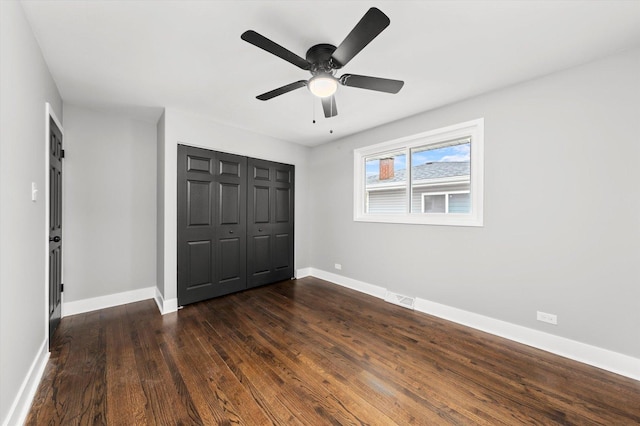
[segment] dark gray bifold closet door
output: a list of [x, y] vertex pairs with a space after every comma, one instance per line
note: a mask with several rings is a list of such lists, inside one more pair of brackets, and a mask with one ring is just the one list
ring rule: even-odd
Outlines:
[[178, 150], [178, 304], [183, 305], [246, 289], [246, 206], [247, 194], [246, 189], [247, 161], [245, 157], [179, 145]]
[[249, 189], [248, 200], [247, 222], [248, 242], [247, 263], [248, 277], [247, 286], [252, 287], [293, 278], [294, 234], [294, 166], [249, 158], [248, 163], [248, 185]]

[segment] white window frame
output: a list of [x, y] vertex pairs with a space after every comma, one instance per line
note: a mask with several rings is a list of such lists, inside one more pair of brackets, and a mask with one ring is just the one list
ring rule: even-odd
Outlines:
[[[354, 149], [354, 221], [369, 222], [462, 226], [483, 226], [484, 163], [484, 117], [474, 120], [445, 127], [361, 148]], [[470, 179], [471, 213], [431, 213], [411, 212], [411, 176], [408, 177], [406, 184], [406, 214], [383, 214], [367, 213], [366, 206], [367, 199], [366, 190], [366, 177], [365, 162], [366, 158], [393, 151], [405, 151], [407, 156], [407, 167], [410, 175], [411, 166], [411, 152], [413, 148], [439, 144], [456, 139], [462, 139], [466, 137], [471, 137]]]
[[429, 196], [440, 195], [445, 195], [445, 213], [433, 213], [436, 214], [449, 214], [449, 194], [469, 194], [471, 191], [453, 191], [445, 192], [441, 191], [439, 192], [426, 192], [421, 194], [421, 212], [425, 212], [425, 197]]

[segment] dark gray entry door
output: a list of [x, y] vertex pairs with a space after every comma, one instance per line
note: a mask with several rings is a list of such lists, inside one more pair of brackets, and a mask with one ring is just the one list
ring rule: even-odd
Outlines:
[[178, 304], [183, 305], [246, 289], [246, 157], [239, 156], [179, 145], [178, 152]]
[[294, 166], [262, 160], [248, 158], [248, 183], [249, 191], [247, 219], [248, 245], [247, 261], [248, 277], [247, 288], [293, 278], [294, 234]]
[[48, 306], [49, 320], [49, 341], [50, 343], [61, 318], [62, 264], [62, 169], [63, 146], [62, 133], [54, 120], [50, 117], [50, 147], [50, 158], [49, 179], [50, 183], [49, 198], [49, 278], [49, 302]]

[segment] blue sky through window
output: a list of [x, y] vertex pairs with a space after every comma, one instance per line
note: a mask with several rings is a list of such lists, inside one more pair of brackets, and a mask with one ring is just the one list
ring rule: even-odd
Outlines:
[[[439, 148], [416, 151], [412, 152], [412, 162], [414, 166], [420, 165], [430, 162], [453, 162], [470, 161], [470, 142]], [[373, 176], [379, 173], [379, 159], [366, 160], [366, 176]], [[402, 170], [406, 168], [406, 156], [402, 154], [393, 156], [394, 160], [394, 170]]]

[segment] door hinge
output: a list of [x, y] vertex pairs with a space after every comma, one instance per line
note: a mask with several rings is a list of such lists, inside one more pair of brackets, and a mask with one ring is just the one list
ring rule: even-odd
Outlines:
[[62, 293], [64, 290], [64, 284], [61, 283], [60, 286], [60, 292]]
[[65, 151], [63, 148], [61, 151], [61, 155], [60, 157], [61, 159], [65, 158]]

